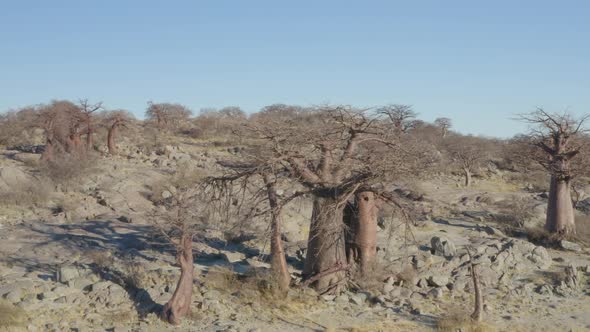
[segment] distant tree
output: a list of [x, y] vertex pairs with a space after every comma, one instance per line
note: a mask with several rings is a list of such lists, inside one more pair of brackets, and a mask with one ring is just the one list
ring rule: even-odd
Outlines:
[[93, 136], [94, 132], [93, 119], [93, 114], [98, 111], [102, 110], [103, 108], [102, 102], [97, 102], [99, 103], [91, 104], [87, 99], [83, 99], [79, 101], [79, 106], [81, 110], [81, 116], [86, 128], [85, 132], [86, 136], [86, 148], [91, 150], [93, 143]]
[[452, 122], [450, 118], [443, 117], [439, 118], [438, 118], [434, 121], [435, 127], [436, 125], [439, 129], [442, 137], [445, 138], [447, 135], [449, 130], [452, 126]]
[[154, 103], [150, 101], [148, 103], [148, 107], [145, 114], [147, 119], [155, 121], [157, 126], [158, 130], [178, 129], [178, 127], [183, 121], [187, 121], [192, 114], [192, 111], [187, 107], [183, 105], [175, 103]]
[[445, 139], [444, 146], [451, 160], [452, 164], [459, 166], [463, 173], [464, 177], [464, 184], [467, 188], [471, 185], [473, 172], [477, 169], [489, 154], [489, 148], [486, 139], [469, 136], [453, 135]]
[[80, 137], [83, 118], [80, 108], [76, 105], [69, 101], [53, 101], [48, 105], [41, 106], [37, 114], [37, 118], [35, 122], [38, 127], [43, 129], [46, 141], [46, 145], [43, 157], [44, 160], [51, 160], [56, 152], [76, 153], [80, 152], [81, 141]]
[[416, 126], [416, 118], [418, 114], [414, 111], [410, 105], [390, 104], [377, 109], [377, 113], [388, 117], [392, 124], [395, 131], [399, 133], [405, 133]]
[[123, 110], [107, 111], [103, 116], [104, 120], [104, 125], [107, 129], [107, 144], [108, 150], [111, 155], [116, 155], [117, 151], [115, 140], [116, 135], [119, 128], [127, 128], [130, 121], [134, 118], [132, 114], [127, 111]]
[[535, 147], [528, 156], [537, 162], [551, 174], [549, 198], [545, 228], [550, 232], [562, 235], [575, 234], [575, 223], [573, 207], [571, 196], [571, 182], [575, 177], [588, 171], [590, 165], [587, 140], [586, 142], [584, 123], [590, 116], [587, 115], [577, 118], [568, 113], [549, 113], [539, 107], [536, 111], [520, 115], [519, 119], [533, 126], [527, 136], [523, 137], [530, 145]]

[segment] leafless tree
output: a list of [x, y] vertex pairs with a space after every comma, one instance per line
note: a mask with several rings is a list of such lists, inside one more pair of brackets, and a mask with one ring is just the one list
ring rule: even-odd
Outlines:
[[109, 111], [102, 115], [104, 119], [103, 121], [104, 125], [107, 129], [107, 146], [108, 150], [111, 155], [116, 155], [117, 151], [115, 140], [116, 135], [119, 128], [128, 128], [129, 123], [134, 118], [132, 114], [127, 111], [123, 110], [117, 110], [113, 111]]
[[585, 131], [584, 124], [590, 115], [587, 115], [577, 118], [568, 113], [549, 113], [539, 107], [536, 111], [526, 114], [520, 115], [519, 120], [533, 125], [527, 138], [531, 146], [536, 147], [529, 156], [547, 170], [551, 176], [549, 199], [545, 228], [550, 232], [562, 235], [575, 234], [574, 214], [571, 196], [571, 182], [573, 178], [586, 171], [588, 164], [588, 155], [582, 152], [587, 148], [583, 141]]
[[37, 126], [43, 129], [46, 141], [46, 145], [43, 157], [44, 160], [51, 160], [56, 152], [80, 153], [81, 139], [82, 114], [80, 108], [76, 105], [68, 101], [52, 101], [49, 105], [41, 106], [37, 114], [37, 118], [35, 122]]
[[480, 165], [488, 155], [488, 147], [485, 139], [471, 136], [466, 136], [454, 135], [445, 139], [444, 147], [450, 158], [451, 163], [456, 165], [461, 168], [464, 176], [464, 185], [468, 188], [471, 184], [472, 174]]
[[79, 108], [80, 106], [82, 120], [86, 127], [85, 133], [86, 135], [86, 148], [91, 150], [93, 143], [94, 126], [93, 123], [93, 114], [98, 111], [102, 110], [103, 108], [102, 102], [97, 102], [99, 103], [92, 104], [86, 99], [81, 99], [79, 102]]
[[155, 121], [158, 129], [160, 130], [167, 129], [177, 129], [182, 122], [188, 120], [192, 114], [192, 111], [187, 107], [183, 105], [175, 103], [154, 103], [150, 101], [148, 103], [148, 107], [145, 114], [147, 119]]
[[452, 126], [452, 122], [450, 118], [445, 117], [442, 117], [435, 119], [434, 123], [439, 129], [442, 137], [444, 138], [448, 135], [449, 130]]
[[193, 288], [194, 284], [193, 239], [208, 227], [210, 212], [206, 190], [202, 183], [203, 175], [198, 173], [190, 173], [186, 171], [179, 171], [171, 181], [175, 183], [177, 190], [173, 196], [166, 199], [161, 205], [166, 209], [152, 216], [153, 222], [176, 249], [176, 261], [182, 271], [172, 298], [164, 305], [161, 315], [163, 320], [175, 325], [180, 324], [182, 318], [188, 314], [191, 309]]
[[[264, 159], [264, 163], [278, 165], [275, 169], [280, 170], [292, 181], [298, 184], [313, 197], [313, 206], [307, 254], [303, 273], [307, 279], [314, 279], [313, 286], [323, 292], [335, 291], [342, 286], [344, 275], [344, 267], [348, 265], [346, 259], [345, 229], [343, 219], [343, 211], [348, 201], [353, 199], [357, 193], [366, 192], [357, 196], [362, 199], [374, 190], [371, 185], [395, 171], [398, 175], [405, 174], [417, 169], [411, 167], [412, 154], [426, 153], [426, 151], [414, 151], [390, 130], [387, 124], [370, 115], [366, 110], [358, 110], [345, 106], [326, 106], [310, 111], [299, 112], [277, 120], [270, 116], [261, 116], [249, 123], [246, 130], [249, 134], [249, 139], [258, 141], [262, 149], [269, 152]], [[364, 239], [357, 245], [369, 248], [375, 248], [376, 236], [370, 227], [355, 230], [366, 235], [351, 238]], [[374, 255], [369, 253], [360, 255], [360, 259], [367, 259], [362, 265], [367, 265]], [[373, 218], [375, 214], [364, 212], [360, 215], [364, 218]], [[361, 225], [371, 225], [371, 221], [357, 223]], [[373, 207], [368, 206], [362, 211], [372, 211]], [[374, 204], [370, 199], [366, 204]]]
[[377, 109], [377, 113], [388, 117], [392, 124], [395, 131], [399, 133], [405, 133], [416, 126], [416, 118], [418, 114], [414, 111], [410, 105], [390, 104]]

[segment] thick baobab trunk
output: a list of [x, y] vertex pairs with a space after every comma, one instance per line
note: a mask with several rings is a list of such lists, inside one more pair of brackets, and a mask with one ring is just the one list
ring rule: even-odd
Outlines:
[[176, 325], [180, 324], [181, 319], [190, 312], [191, 301], [193, 289], [193, 273], [194, 269], [192, 249], [192, 236], [187, 234], [182, 236], [180, 245], [177, 251], [177, 260], [181, 268], [181, 275], [174, 293], [171, 299], [164, 306], [162, 312], [162, 319], [172, 324]]
[[346, 259], [343, 223], [343, 207], [339, 206], [337, 198], [332, 197], [314, 197], [313, 206], [306, 258], [304, 266], [303, 274], [306, 279], [318, 277], [311, 285], [321, 292], [338, 292], [341, 281], [344, 279], [344, 271], [340, 270], [336, 272], [323, 274], [321, 273], [339, 267], [344, 267], [346, 264]]
[[114, 138], [116, 133], [116, 128], [118, 128], [114, 125], [109, 128], [107, 136], [107, 146], [110, 154], [112, 155], [116, 154], [116, 146], [114, 142]]
[[465, 183], [465, 187], [470, 187], [471, 183], [471, 173], [469, 169], [468, 168], [464, 168], [463, 171], [464, 171]]
[[279, 286], [280, 290], [284, 291], [287, 290], [290, 284], [290, 275], [288, 271], [287, 263], [281, 236], [280, 219], [280, 209], [274, 183], [270, 179], [266, 173], [263, 177], [267, 189], [267, 193], [271, 210], [271, 268]]
[[377, 214], [377, 210], [374, 193], [369, 191], [364, 191], [356, 194], [356, 213], [352, 220], [350, 241], [347, 250], [347, 258], [349, 265], [356, 262], [360, 263], [362, 274], [367, 273], [376, 255]]
[[483, 306], [483, 300], [482, 293], [480, 288], [480, 284], [479, 275], [477, 269], [477, 264], [471, 263], [471, 274], [473, 283], [475, 300], [474, 307], [474, 311], [471, 316], [474, 320], [479, 322], [482, 320]]
[[575, 233], [575, 223], [573, 205], [571, 198], [570, 183], [568, 180], [561, 180], [552, 175], [551, 180], [545, 228], [552, 233], [557, 233], [562, 235]]

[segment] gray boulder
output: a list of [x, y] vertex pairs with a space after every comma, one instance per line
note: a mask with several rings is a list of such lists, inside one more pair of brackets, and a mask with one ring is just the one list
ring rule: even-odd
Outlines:
[[444, 237], [434, 236], [436, 237], [431, 238], [431, 250], [432, 254], [439, 256], [448, 257], [452, 257], [456, 255], [456, 248], [453, 242], [451, 242], [448, 238]]

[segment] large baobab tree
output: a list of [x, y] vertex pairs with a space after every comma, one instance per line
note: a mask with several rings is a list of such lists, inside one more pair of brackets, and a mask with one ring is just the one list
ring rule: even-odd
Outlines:
[[[317, 108], [311, 111], [304, 111], [275, 121], [272, 116], [258, 116], [249, 125], [250, 139], [257, 140], [264, 150], [271, 152], [265, 159], [282, 166], [278, 170], [292, 181], [303, 187], [313, 200], [313, 205], [307, 251], [303, 274], [306, 279], [313, 280], [312, 285], [321, 292], [337, 291], [342, 285], [347, 264], [345, 237], [346, 229], [343, 219], [344, 207], [356, 196], [368, 204], [374, 204], [373, 200], [365, 201], [372, 189], [371, 184], [385, 177], [394, 171], [402, 173], [404, 161], [411, 153], [402, 146], [401, 138], [394, 135], [385, 122], [380, 121], [366, 111], [358, 110], [343, 106]], [[366, 246], [370, 252], [375, 247], [376, 235], [369, 231], [370, 236], [350, 237], [359, 239], [358, 246]], [[372, 206], [365, 206], [360, 216], [373, 219]], [[358, 255], [369, 260], [375, 256], [370, 253]], [[358, 225], [371, 225], [361, 221]]]
[[575, 223], [573, 206], [571, 196], [571, 182], [575, 176], [587, 171], [588, 163], [588, 156], [586, 152], [587, 146], [583, 141], [585, 134], [584, 124], [590, 115], [577, 118], [567, 113], [549, 113], [540, 108], [533, 112], [521, 115], [519, 119], [533, 126], [527, 138], [528, 142], [536, 148], [528, 155], [546, 169], [551, 176], [549, 198], [545, 228], [550, 232], [562, 235], [575, 234]]

